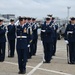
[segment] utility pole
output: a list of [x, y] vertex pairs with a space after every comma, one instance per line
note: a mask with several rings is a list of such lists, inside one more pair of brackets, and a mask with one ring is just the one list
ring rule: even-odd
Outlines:
[[72, 8], [68, 6], [67, 9], [67, 18], [69, 21], [70, 13], [70, 8]]

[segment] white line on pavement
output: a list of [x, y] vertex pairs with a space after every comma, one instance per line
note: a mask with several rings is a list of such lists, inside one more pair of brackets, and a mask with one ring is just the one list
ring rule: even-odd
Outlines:
[[11, 62], [5, 61], [3, 63], [14, 65], [18, 65], [19, 64]]
[[[4, 61], [4, 63], [14, 65], [19, 65], [16, 63]], [[32, 66], [27, 66], [27, 67], [31, 68], [35, 68]]]
[[43, 63], [43, 61], [40, 63], [30, 71], [27, 75], [32, 75]]
[[[53, 58], [60, 59], [66, 59], [67, 61], [67, 57], [65, 58], [66, 57], [61, 57], [53, 56]], [[38, 54], [36, 55], [38, 56], [42, 56], [44, 54], [40, 53]]]
[[40, 68], [37, 69], [45, 71], [55, 73], [63, 75], [73, 75], [71, 74], [70, 74], [62, 72], [51, 70]]
[[66, 59], [68, 58], [64, 58], [55, 56], [55, 57], [52, 58], [61, 59]]
[[[34, 73], [37, 69], [40, 70], [50, 72], [59, 74], [64, 75], [73, 75], [71, 74], [62, 72], [51, 70], [46, 69], [42, 68], [38, 68], [42, 65], [43, 62], [39, 63], [36, 67], [31, 66], [27, 66], [28, 68], [32, 68], [32, 70], [26, 75], [32, 75], [29, 73]], [[15, 65], [19, 65], [17, 63], [9, 62], [5, 61], [4, 63]]]

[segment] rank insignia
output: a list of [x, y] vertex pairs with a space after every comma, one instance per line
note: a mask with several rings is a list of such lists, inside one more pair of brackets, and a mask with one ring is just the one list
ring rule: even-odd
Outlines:
[[25, 27], [24, 32], [25, 34], [27, 31]]

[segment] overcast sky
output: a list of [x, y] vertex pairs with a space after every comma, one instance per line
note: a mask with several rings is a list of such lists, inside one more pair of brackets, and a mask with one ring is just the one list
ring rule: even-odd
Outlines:
[[53, 14], [55, 16], [59, 16], [57, 17], [63, 18], [67, 17], [67, 6], [70, 6], [71, 7], [70, 12], [70, 16], [75, 16], [75, 0], [0, 0], [0, 14], [15, 14], [17, 16], [28, 16], [40, 18], [44, 17], [48, 14]]

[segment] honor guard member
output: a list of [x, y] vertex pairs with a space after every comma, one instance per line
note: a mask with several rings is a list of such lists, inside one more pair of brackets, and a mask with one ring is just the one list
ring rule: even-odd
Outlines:
[[10, 49], [9, 51], [8, 49], [8, 57], [14, 57], [15, 49], [15, 37], [16, 39], [15, 31], [16, 27], [15, 29], [14, 20], [12, 18], [10, 21], [11, 24], [7, 26], [8, 31], [7, 36]]
[[37, 47], [37, 43], [38, 35], [37, 31], [38, 27], [36, 22], [36, 18], [32, 18], [33, 26], [32, 25], [33, 37], [32, 45], [33, 51], [33, 55], [36, 55]]
[[0, 62], [3, 62], [5, 59], [5, 52], [6, 40], [5, 34], [6, 32], [6, 28], [3, 24], [3, 20], [1, 18], [0, 20]]
[[73, 16], [71, 19], [71, 23], [67, 25], [67, 27], [65, 33], [65, 40], [67, 41], [64, 41], [68, 44], [69, 48], [69, 63], [71, 64], [75, 64], [75, 18]]
[[[24, 25], [28, 27], [28, 32], [30, 30], [29, 27], [27, 19], [27, 17], [24, 17]], [[27, 60], [29, 57], [29, 46], [30, 48], [29, 38], [32, 37], [28, 35], [28, 45], [27, 56]], [[28, 63], [28, 60], [27, 61]]]
[[57, 32], [58, 28], [58, 26], [55, 22], [55, 18], [53, 16], [52, 19], [52, 23], [54, 31], [53, 36], [53, 56], [55, 56], [56, 50], [56, 45], [58, 36]]
[[27, 53], [28, 47], [27, 49], [28, 45], [28, 38], [27, 27], [28, 26], [24, 25], [24, 18], [20, 17], [19, 19], [20, 25], [17, 26], [17, 46], [16, 47], [18, 56], [18, 60], [19, 70], [19, 74], [25, 74], [26, 72], [26, 67], [27, 57]]
[[[32, 39], [30, 42], [29, 53], [28, 59], [31, 59], [33, 51], [32, 43], [33, 38], [32, 25], [32, 20], [29, 16], [27, 19], [28, 19], [28, 28], [29, 34], [29, 38]], [[28, 40], [28, 42], [29, 42], [29, 41]]]
[[46, 22], [42, 25], [41, 32], [41, 39], [43, 43], [44, 51], [44, 56], [45, 62], [43, 63], [50, 63], [52, 56], [52, 51], [53, 53], [52, 49], [53, 43], [52, 45], [53, 41], [53, 37], [52, 39], [53, 33], [53, 29], [50, 24], [50, 18], [46, 18]]

